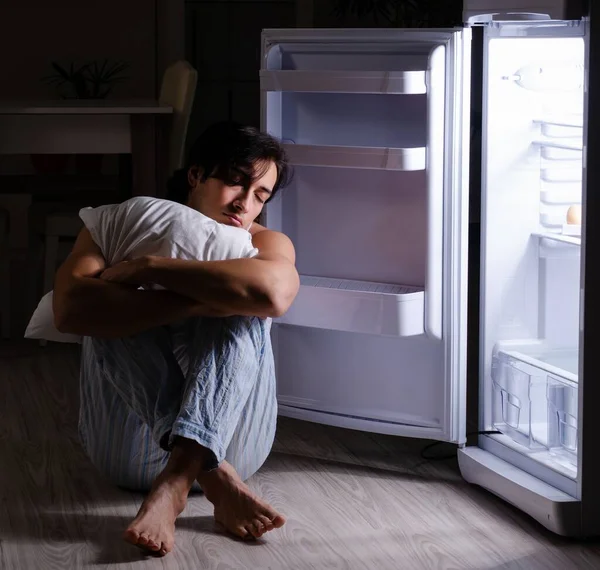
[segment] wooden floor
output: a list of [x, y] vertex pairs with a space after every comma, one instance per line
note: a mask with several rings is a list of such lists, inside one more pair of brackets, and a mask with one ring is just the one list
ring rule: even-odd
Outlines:
[[141, 496], [116, 489], [95, 472], [78, 443], [76, 429], [78, 397], [77, 379], [78, 361], [76, 348], [71, 345], [51, 345], [42, 350], [31, 343], [0, 345], [0, 570], [69, 569], [84, 567], [197, 570], [204, 569], [418, 569], [543, 570], [600, 567], [600, 547], [597, 543], [583, 544], [555, 537], [518, 511], [485, 492], [462, 482], [454, 460], [430, 461], [420, 458], [423, 442], [365, 434], [281, 419], [275, 449], [262, 471], [250, 480], [250, 486], [289, 518], [287, 526], [255, 544], [242, 543], [214, 532], [210, 506], [203, 496], [193, 496], [178, 522], [176, 550], [163, 559], [145, 558], [139, 550], [120, 541], [120, 534], [140, 505]]

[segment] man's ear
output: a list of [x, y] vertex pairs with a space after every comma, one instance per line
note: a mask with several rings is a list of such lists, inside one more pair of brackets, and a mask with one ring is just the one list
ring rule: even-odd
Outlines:
[[193, 166], [188, 169], [187, 175], [188, 183], [190, 187], [194, 187], [197, 182], [201, 180], [202, 172], [202, 168], [195, 166]]

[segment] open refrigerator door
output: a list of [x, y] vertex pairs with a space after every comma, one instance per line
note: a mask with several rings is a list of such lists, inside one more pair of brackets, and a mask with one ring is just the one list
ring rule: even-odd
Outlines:
[[470, 30], [264, 30], [261, 77], [263, 129], [283, 140], [295, 171], [293, 183], [267, 205], [266, 225], [289, 236], [295, 245], [301, 282], [300, 293], [287, 313], [274, 323], [273, 334], [280, 414], [297, 418], [367, 431], [458, 442], [465, 442], [464, 368], [466, 300], [465, 215], [468, 194], [459, 186], [468, 137], [464, 124], [463, 75], [468, 73]]
[[484, 29], [483, 88], [480, 329], [480, 430], [479, 445], [459, 450], [460, 471], [467, 480], [486, 488], [527, 512], [551, 530], [564, 535], [580, 534], [580, 504], [578, 492], [579, 458], [579, 407], [582, 187], [584, 132], [586, 22], [523, 17], [499, 22], [496, 15], [490, 18]]

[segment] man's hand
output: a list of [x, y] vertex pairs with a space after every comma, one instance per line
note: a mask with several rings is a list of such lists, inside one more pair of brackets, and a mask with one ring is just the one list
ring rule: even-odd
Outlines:
[[[57, 273], [54, 287], [53, 306], [55, 325], [59, 331], [86, 336], [110, 338], [134, 335], [146, 330], [193, 316], [216, 316], [214, 310], [190, 299], [169, 291], [151, 291], [139, 290], [130, 283], [137, 283], [143, 275], [143, 263], [139, 261], [107, 269], [106, 262], [99, 247], [94, 242], [88, 230], [84, 228], [78, 237], [72, 252]], [[97, 278], [104, 274], [108, 279]]]
[[168, 290], [187, 297], [220, 313], [261, 317], [278, 317], [285, 313], [293, 301], [299, 289], [299, 278], [295, 265], [295, 252], [291, 240], [282, 233], [269, 230], [265, 230], [253, 235], [253, 244], [260, 251], [256, 257], [215, 261], [200, 261], [148, 256], [139, 271], [143, 277], [142, 282], [156, 284]]
[[124, 261], [106, 269], [99, 275], [100, 279], [111, 282], [125, 284], [135, 286], [140, 286], [147, 283], [146, 274], [150, 263], [149, 258], [144, 256], [130, 261]]

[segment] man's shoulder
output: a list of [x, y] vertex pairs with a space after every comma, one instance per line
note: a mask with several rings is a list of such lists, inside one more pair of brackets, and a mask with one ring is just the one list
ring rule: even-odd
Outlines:
[[249, 231], [251, 235], [253, 241], [258, 238], [259, 241], [270, 240], [268, 241], [274, 240], [278, 241], [282, 240], [289, 241], [289, 238], [283, 233], [266, 227], [259, 224], [253, 223]]
[[249, 230], [249, 232], [253, 237], [258, 234], [267, 231], [275, 231], [266, 227], [254, 222], [251, 226]]
[[286, 258], [294, 264], [295, 262], [295, 255], [294, 246], [290, 238], [283, 233], [256, 224], [257, 228], [252, 232], [252, 240], [254, 247], [259, 248], [261, 256], [282, 256]]

